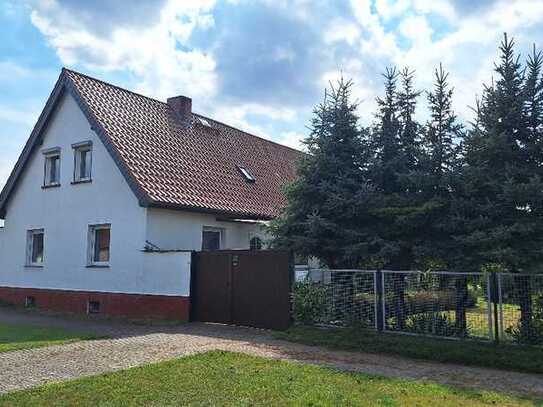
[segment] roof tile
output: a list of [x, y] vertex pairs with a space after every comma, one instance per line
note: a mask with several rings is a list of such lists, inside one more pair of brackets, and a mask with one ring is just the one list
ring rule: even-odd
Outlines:
[[[141, 189], [147, 194], [153, 205], [203, 210], [253, 218], [266, 219], [275, 217], [286, 202], [282, 190], [285, 184], [296, 178], [296, 161], [303, 156], [301, 152], [252, 135], [201, 115], [193, 114], [188, 124], [183, 124], [168, 104], [126, 90], [69, 70], [65, 71], [83, 100], [97, 120], [104, 128], [110, 140]], [[237, 167], [244, 166], [254, 175], [256, 182], [247, 182]], [[200, 118], [205, 119], [210, 126], [201, 123]]]

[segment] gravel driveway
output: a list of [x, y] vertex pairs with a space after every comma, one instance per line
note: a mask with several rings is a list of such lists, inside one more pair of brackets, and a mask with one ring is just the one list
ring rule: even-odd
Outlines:
[[346, 370], [395, 377], [424, 380], [458, 386], [543, 397], [543, 375], [536, 375], [422, 361], [390, 356], [329, 350], [273, 339], [269, 332], [255, 329], [198, 323], [171, 326], [165, 325], [137, 325], [115, 321], [79, 319], [17, 311], [7, 308], [0, 308], [0, 322], [52, 326], [77, 331], [109, 336], [111, 338], [19, 351], [0, 353], [0, 393], [26, 388], [53, 381], [65, 380], [128, 368], [210, 350], [222, 350], [247, 353], [252, 355], [322, 365]]

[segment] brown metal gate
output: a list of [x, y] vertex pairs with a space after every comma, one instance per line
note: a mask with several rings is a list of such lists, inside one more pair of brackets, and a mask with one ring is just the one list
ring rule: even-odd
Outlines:
[[245, 250], [241, 251], [194, 252], [192, 261], [193, 265], [191, 283], [191, 320], [206, 322], [216, 322], [280, 330], [287, 329], [290, 324], [290, 292], [293, 275], [291, 257], [289, 251], [261, 250], [263, 251]]

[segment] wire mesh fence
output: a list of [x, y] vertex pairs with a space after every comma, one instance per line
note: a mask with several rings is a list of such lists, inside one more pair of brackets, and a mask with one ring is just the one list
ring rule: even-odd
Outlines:
[[440, 272], [345, 270], [310, 269], [295, 285], [293, 293], [293, 310], [295, 320], [308, 324], [321, 324], [339, 326], [358, 326], [392, 332], [463, 339], [496, 340], [535, 345], [543, 345], [543, 275], [462, 273]]
[[296, 283], [294, 291], [294, 300], [293, 309], [295, 318], [305, 323], [341, 326], [356, 326], [368, 328], [376, 328], [376, 293], [375, 289], [376, 279], [374, 271], [352, 270], [336, 270], [312, 269], [303, 280]]
[[470, 337], [484, 339], [490, 339], [492, 335], [492, 314], [489, 305], [489, 287], [488, 279], [481, 274], [459, 274], [443, 272], [424, 273], [420, 272], [394, 272], [386, 271], [382, 273], [384, 297], [383, 305], [384, 325], [383, 330], [427, 335], [451, 337]]
[[511, 274], [497, 274], [497, 281], [498, 323], [501, 340], [510, 341], [522, 344], [543, 345], [543, 275]]

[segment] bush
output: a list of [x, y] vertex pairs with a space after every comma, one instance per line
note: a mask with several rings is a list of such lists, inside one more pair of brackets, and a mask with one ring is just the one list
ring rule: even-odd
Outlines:
[[[457, 296], [456, 290], [441, 290], [437, 291], [419, 290], [421, 291], [406, 292], [405, 301], [408, 314], [413, 314], [423, 312], [456, 310]], [[465, 303], [465, 308], [470, 308], [476, 305], [477, 300], [473, 292], [469, 291], [467, 300]]]
[[292, 295], [293, 307], [293, 317], [295, 322], [307, 325], [309, 325], [321, 322], [326, 314], [327, 308], [327, 288], [323, 284], [314, 282], [308, 278], [294, 284]]
[[467, 336], [467, 332], [461, 331], [456, 327], [454, 322], [448, 316], [434, 312], [428, 312], [426, 313], [416, 314], [409, 317], [406, 322], [406, 326], [405, 331], [413, 333], [431, 335], [452, 337], [455, 336]]
[[506, 329], [506, 333], [512, 337], [514, 341], [520, 344], [539, 345], [543, 345], [543, 294], [534, 299], [533, 306], [532, 318], [530, 322], [527, 326], [523, 326], [520, 321], [514, 326]]

